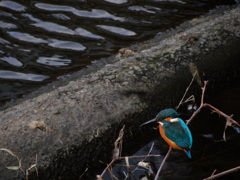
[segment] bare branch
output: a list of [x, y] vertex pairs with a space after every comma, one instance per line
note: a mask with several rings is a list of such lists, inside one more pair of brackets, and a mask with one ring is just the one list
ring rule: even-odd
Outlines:
[[117, 159], [117, 158], [121, 157], [122, 145], [122, 137], [123, 139], [125, 124], [120, 131], [119, 134], [119, 135], [117, 139], [114, 144], [113, 157], [113, 159]]
[[142, 158], [153, 157], [157, 157], [162, 156], [157, 154], [153, 154], [151, 155], [145, 155], [133, 156], [126, 156], [118, 158], [118, 160], [121, 160], [126, 158], [127, 157], [130, 159], [131, 158]]
[[104, 170], [101, 175], [97, 175], [97, 178], [100, 179], [101, 179], [104, 174], [105, 174], [107, 170], [111, 169], [112, 166], [114, 162], [120, 158], [121, 156], [122, 140], [124, 133], [125, 124], [120, 131], [117, 139], [114, 144], [113, 156], [112, 160], [107, 166]]
[[227, 170], [217, 174], [213, 175], [212, 175], [209, 177], [202, 180], [210, 180], [215, 179], [222, 176], [233, 172], [236, 171], [240, 170], [240, 166], [237, 166], [237, 167]]
[[196, 81], [199, 85], [201, 88], [203, 86], [201, 76], [200, 78], [200, 74], [198, 68], [195, 63], [190, 62], [189, 65], [189, 69], [191, 73], [195, 78]]
[[234, 115], [230, 115], [230, 116], [224, 113], [215, 107], [210, 104], [206, 103], [205, 102], [204, 106], [207, 107], [211, 108], [213, 111], [213, 112], [217, 113], [222, 116], [226, 119], [226, 122], [223, 134], [223, 138], [225, 142], [226, 141], [226, 137], [225, 132], [228, 126], [232, 126], [235, 125], [240, 126], [240, 124], [231, 117]]
[[231, 117], [234, 115], [230, 115], [230, 116], [224, 113], [215, 107], [210, 104], [206, 103], [205, 102], [204, 106], [207, 106], [214, 110], [214, 112], [218, 113], [219, 114], [225, 118], [226, 118], [227, 122], [228, 120], [231, 127], [232, 124], [239, 126], [240, 126], [240, 124]]
[[184, 100], [187, 93], [194, 80], [197, 73], [197, 71], [196, 71], [193, 76], [191, 81], [189, 85], [186, 89], [184, 94], [177, 107], [175, 108], [178, 109], [183, 102], [183, 100]]
[[194, 112], [190, 118], [188, 118], [190, 119], [186, 121], [186, 124], [189, 124], [192, 120], [201, 110], [204, 106], [204, 99], [206, 88], [208, 81], [204, 81], [204, 86], [202, 87], [202, 91], [201, 102], [199, 108], [195, 111]]
[[170, 148], [164, 158], [158, 170], [154, 180], [158, 180], [159, 176], [163, 166], [164, 165], [172, 150], [172, 148]]
[[[132, 170], [132, 173], [136, 171], [139, 167], [143, 167], [142, 164], [147, 164], [143, 162], [145, 161], [147, 157], [157, 157], [162, 155], [150, 155], [151, 152], [154, 146], [154, 142], [153, 142], [149, 151], [147, 155], [141, 156], [131, 156], [127, 158], [136, 158], [143, 157], [145, 158], [141, 160], [135, 168], [136, 169]], [[128, 178], [126, 176], [125, 180]]]
[[217, 170], [215, 169], [211, 175], [212, 177], [214, 175]]

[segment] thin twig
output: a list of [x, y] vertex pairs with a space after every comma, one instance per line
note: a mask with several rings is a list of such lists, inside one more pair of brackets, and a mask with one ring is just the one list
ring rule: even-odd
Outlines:
[[[111, 161], [103, 171], [101, 174], [102, 175], [97, 175], [97, 179], [101, 180], [103, 176], [106, 172], [106, 171], [110, 171], [113, 164], [118, 160], [134, 158], [142, 158], [143, 156], [144, 160], [148, 157], [158, 157], [162, 155], [151, 155], [150, 152], [152, 151], [154, 144], [154, 142], [152, 145], [148, 153], [148, 155], [132, 156], [127, 156], [121, 157], [121, 152], [119, 152], [119, 148], [121, 148], [122, 144], [122, 139], [124, 134], [124, 130], [125, 126], [122, 126], [124, 127], [120, 130], [119, 135], [117, 139], [114, 144], [113, 157]], [[108, 172], [112, 175], [110, 176], [115, 179], [116, 177], [110, 172]], [[114, 154], [115, 153], [117, 154]]]
[[122, 145], [122, 137], [123, 139], [125, 124], [120, 131], [119, 134], [119, 135], [117, 139], [114, 144], [113, 157], [113, 159], [118, 159], [116, 158], [121, 157]]
[[128, 178], [129, 178], [130, 175], [133, 175], [133, 171], [132, 173], [131, 168], [129, 162], [129, 158], [127, 157], [125, 157], [126, 166], [128, 174], [127, 175], [125, 179]]
[[172, 150], [172, 148], [170, 148], [164, 158], [158, 170], [154, 180], [157, 180], [159, 176], [163, 166], [165, 163], [165, 162], [169, 156]]
[[214, 175], [217, 170], [215, 169], [211, 175], [212, 177]]
[[112, 180], [115, 180], [113, 179], [118, 180], [114, 175], [112, 172], [112, 166], [109, 166], [108, 171]]
[[132, 156], [126, 156], [118, 158], [118, 160], [121, 160], [126, 158], [126, 157], [130, 159], [131, 158], [142, 158], [153, 157], [157, 157], [162, 156], [157, 154], [153, 154], [151, 155], [146, 155]]
[[204, 81], [204, 86], [202, 87], [202, 91], [201, 102], [199, 108], [195, 111], [194, 111], [192, 115], [189, 119], [189, 120], [186, 121], [187, 126], [192, 120], [201, 110], [204, 106], [204, 99], [206, 88], [208, 81]]
[[[79, 180], [81, 180], [81, 179], [85, 174], [88, 170], [88, 168], [86, 168], [84, 172], [79, 176]], [[98, 176], [97, 179], [99, 179]]]
[[[145, 161], [147, 157], [157, 157], [162, 155], [150, 155], [150, 153], [151, 153], [154, 146], [154, 142], [153, 142], [149, 151], [147, 155], [141, 156], [131, 156], [127, 158], [136, 158], [143, 157], [145, 158], [141, 160], [141, 162]], [[134, 170], [132, 170], [132, 173], [136, 171], [139, 167], [139, 166], [138, 164]], [[128, 179], [127, 178], [127, 175], [126, 178], [124, 180]]]
[[205, 102], [204, 106], [207, 107], [211, 108], [212, 110], [222, 116], [226, 119], [226, 122], [223, 134], [223, 138], [225, 142], [226, 140], [226, 135], [225, 133], [228, 126], [232, 126], [235, 125], [240, 126], [240, 124], [231, 117], [234, 115], [230, 115], [230, 116], [224, 113], [215, 107], [210, 104], [206, 103]]
[[197, 71], [196, 71], [193, 76], [191, 81], [189, 85], [186, 89], [184, 94], [177, 107], [175, 108], [178, 109], [179, 108], [185, 98], [186, 95], [188, 91], [194, 80], [197, 73]]
[[209, 177], [202, 180], [210, 180], [215, 179], [222, 176], [233, 172], [236, 171], [240, 170], [240, 166], [237, 166], [237, 167], [230, 169], [220, 173], [213, 175], [212, 175]]
[[133, 158], [141, 158], [154, 157], [158, 157], [162, 155], [158, 155], [152, 154], [153, 155], [149, 154], [151, 155], [146, 155], [132, 156], [126, 156], [120, 157], [116, 159], [112, 159], [112, 160], [107, 166], [104, 170], [101, 175], [96, 175], [99, 177], [101, 177], [105, 174], [109, 167], [111, 167], [115, 161], [116, 162], [118, 160], [122, 160], [126, 158], [130, 158], [128, 159]]
[[102, 178], [102, 177], [106, 172], [106, 171], [110, 169], [113, 163], [118, 160], [121, 156], [121, 152], [120, 152], [122, 144], [122, 137], [123, 139], [125, 124], [120, 131], [117, 139], [114, 144], [113, 157], [111, 161], [104, 170], [101, 175], [97, 175], [98, 178]]
[[209, 107], [219, 114], [225, 118], [227, 119], [225, 120], [231, 121], [229, 122], [238, 126], [240, 126], [240, 124], [232, 118], [232, 115], [230, 115], [230, 116], [224, 113], [215, 107], [210, 104], [206, 103], [205, 102], [204, 106], [208, 106]]
[[98, 178], [102, 178], [102, 177], [106, 172], [109, 168], [109, 167], [113, 166], [112, 165], [116, 160], [117, 159], [112, 159], [112, 160], [107, 166], [104, 170], [101, 175], [97, 175]]

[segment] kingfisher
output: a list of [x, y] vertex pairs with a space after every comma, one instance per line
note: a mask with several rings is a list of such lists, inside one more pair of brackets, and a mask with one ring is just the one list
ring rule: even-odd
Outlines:
[[155, 118], [148, 121], [142, 124], [141, 126], [152, 122], [158, 122], [159, 124], [159, 130], [160, 134], [169, 146], [169, 148], [179, 149], [184, 151], [187, 155], [190, 159], [191, 158], [191, 154], [190, 150], [192, 146], [193, 139], [192, 138], [191, 132], [188, 127], [185, 123], [181, 118], [179, 118], [178, 119], [179, 115], [173, 108], [168, 108], [163, 110], [159, 112]]

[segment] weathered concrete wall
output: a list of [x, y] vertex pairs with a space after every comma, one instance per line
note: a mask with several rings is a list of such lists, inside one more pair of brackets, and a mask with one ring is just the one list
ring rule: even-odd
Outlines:
[[[126, 130], [133, 137], [139, 135], [138, 125], [147, 119], [152, 117], [162, 108], [176, 105], [179, 101], [192, 77], [189, 68], [189, 63], [193, 63], [199, 68], [201, 77], [209, 80], [212, 88], [223, 86], [231, 78], [239, 78], [240, 40], [240, 6], [223, 9], [220, 9], [207, 16], [187, 22], [176, 29], [158, 36], [153, 40], [131, 47], [133, 54], [129, 56], [120, 55], [104, 60], [84, 70], [40, 90], [29, 96], [19, 103], [0, 112], [1, 121], [0, 134], [0, 147], [8, 148], [20, 157], [25, 168], [35, 163], [36, 153], [38, 157], [39, 179], [77, 179], [85, 169], [94, 167], [99, 158], [103, 157], [105, 152], [109, 150], [119, 127], [126, 123]], [[21, 172], [7, 170], [4, 166], [16, 165], [17, 161], [13, 157], [1, 153], [0, 170], [0, 179], [11, 179], [21, 176]], [[31, 179], [36, 175], [32, 172]], [[44, 94], [40, 92], [47, 90]]]

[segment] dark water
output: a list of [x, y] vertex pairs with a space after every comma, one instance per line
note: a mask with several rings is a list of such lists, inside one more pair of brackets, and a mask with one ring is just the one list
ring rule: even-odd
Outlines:
[[[240, 144], [240, 135], [239, 135], [226, 142], [222, 141], [219, 142], [209, 141], [199, 138], [195, 138], [195, 146], [192, 151], [193, 159], [188, 159], [185, 153], [181, 151], [175, 150], [172, 151], [170, 156], [167, 160], [160, 176], [161, 179], [172, 180], [178, 179], [185, 180], [199, 180], [211, 176], [214, 170], [217, 170], [215, 174], [222, 172], [240, 165], [240, 156], [239, 152]], [[161, 141], [160, 137], [152, 141], [137, 152], [131, 156], [147, 155], [150, 151], [152, 145], [155, 145], [150, 154], [163, 155], [159, 157], [135, 158], [129, 158], [129, 162], [131, 169], [132, 174], [129, 173], [126, 167], [126, 160], [119, 161], [115, 164], [111, 172], [115, 176], [120, 180], [127, 179], [126, 177], [131, 180], [138, 179], [145, 177], [147, 172], [148, 173], [152, 171], [148, 169], [137, 165], [143, 160], [145, 162], [152, 163], [155, 174], [161, 163], [168, 148], [164, 143], [160, 143]], [[238, 180], [240, 176], [240, 171], [229, 174], [220, 178], [220, 179], [225, 180]], [[108, 172], [102, 177], [106, 180], [111, 180], [110, 174]]]
[[235, 2], [232, 0], [60, 0], [62, 1], [52, 0], [27, 1], [23, 0], [13, 1], [1, 0], [0, 5], [0, 105], [12, 99], [14, 99], [58, 78], [59, 76], [79, 70], [90, 64], [94, 60], [109, 56], [117, 52], [121, 48], [150, 38], [158, 33], [174, 27], [188, 19], [204, 14], [218, 5], [227, 5]]

